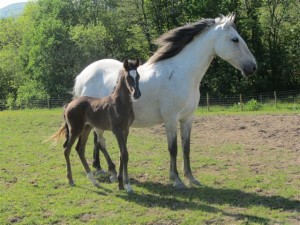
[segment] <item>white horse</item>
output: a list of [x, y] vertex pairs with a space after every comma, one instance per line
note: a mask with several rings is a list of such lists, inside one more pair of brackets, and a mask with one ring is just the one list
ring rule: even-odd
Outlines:
[[[158, 39], [157, 42], [161, 47], [155, 53], [146, 63], [137, 69], [140, 75], [140, 89], [142, 94], [140, 100], [133, 103], [133, 107], [135, 115], [135, 120], [132, 125], [134, 127], [149, 127], [157, 124], [164, 123], [168, 142], [168, 148], [170, 155], [170, 178], [173, 182], [174, 187], [179, 188], [186, 188], [178, 174], [176, 161], [177, 155], [177, 123], [180, 123], [181, 142], [183, 150], [184, 166], [184, 175], [188, 180], [190, 185], [200, 185], [200, 182], [193, 176], [190, 165], [190, 137], [193, 120], [193, 114], [198, 105], [200, 97], [199, 86], [202, 79], [214, 57], [218, 56], [220, 57], [242, 72], [244, 76], [250, 75], [255, 72], [257, 67], [255, 59], [249, 50], [245, 42], [237, 32], [234, 23], [235, 15], [232, 14], [214, 19], [203, 19], [198, 22], [177, 28], [168, 32]], [[102, 97], [108, 95], [113, 89], [116, 83], [118, 71], [122, 68], [122, 63], [113, 59], [105, 59], [94, 62], [84, 69], [76, 78], [74, 89], [75, 96], [85, 96]], [[98, 135], [98, 140], [102, 143], [101, 147], [105, 149], [103, 132]], [[98, 159], [99, 168], [100, 164]]]

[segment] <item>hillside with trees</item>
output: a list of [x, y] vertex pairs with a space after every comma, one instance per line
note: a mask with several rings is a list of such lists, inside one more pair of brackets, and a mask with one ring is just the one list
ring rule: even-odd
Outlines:
[[214, 1], [182, 0], [41, 0], [27, 4], [22, 15], [16, 18], [0, 19], [0, 101], [15, 105], [28, 104], [31, 100], [50, 98], [66, 98], [70, 96], [76, 75], [92, 62], [104, 58], [114, 58], [122, 61], [125, 57], [139, 58], [145, 61], [150, 57], [157, 48], [153, 43], [156, 38], [170, 29], [205, 18], [214, 18], [222, 14], [226, 15], [231, 12], [235, 12], [237, 16], [236, 24], [238, 31], [244, 39], [257, 60], [258, 70], [256, 75], [248, 79], [243, 78], [240, 73], [227, 63], [220, 59], [214, 60], [203, 80], [200, 89], [202, 94], [208, 92], [218, 96], [223, 96], [242, 93], [255, 94], [269, 91], [300, 90], [300, 18], [300, 4], [298, 0], [218, 0]]

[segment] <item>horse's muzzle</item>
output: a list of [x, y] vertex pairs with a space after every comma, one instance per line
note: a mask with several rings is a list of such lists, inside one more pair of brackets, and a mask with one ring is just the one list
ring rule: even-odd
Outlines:
[[257, 64], [254, 62], [250, 61], [245, 65], [244, 64], [243, 68], [242, 72], [244, 76], [249, 76], [255, 74], [255, 73], [257, 70]]

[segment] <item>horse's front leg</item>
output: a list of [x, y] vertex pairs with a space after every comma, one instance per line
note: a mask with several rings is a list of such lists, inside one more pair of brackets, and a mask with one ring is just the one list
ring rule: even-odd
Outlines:
[[181, 141], [183, 151], [184, 165], [183, 170], [184, 168], [184, 175], [189, 181], [189, 185], [200, 185], [200, 183], [197, 179], [196, 180], [192, 174], [190, 163], [190, 139], [192, 126], [193, 120], [193, 116], [190, 116], [190, 117], [184, 120], [180, 121]]
[[178, 189], [182, 189], [186, 188], [186, 187], [179, 177], [177, 167], [177, 155], [178, 151], [177, 142], [177, 122], [176, 120], [171, 122], [165, 123], [165, 127], [167, 136], [168, 144], [168, 148], [170, 156], [170, 180], [174, 182], [173, 185], [174, 187]]
[[93, 166], [96, 170], [96, 174], [104, 174], [107, 172], [103, 170], [100, 164], [100, 156], [99, 154], [100, 146], [98, 142], [98, 137], [96, 132], [92, 132], [94, 133], [94, 143], [93, 160]]
[[127, 146], [126, 146], [128, 134], [128, 129], [127, 131], [117, 130], [119, 131], [115, 131], [115, 133], [118, 143], [120, 151], [120, 158], [119, 173], [118, 177], [119, 185], [119, 189], [124, 189], [124, 187], [123, 183], [124, 181], [126, 191], [129, 192], [133, 192], [133, 189], [131, 188], [130, 181], [128, 175], [128, 159], [129, 161]]

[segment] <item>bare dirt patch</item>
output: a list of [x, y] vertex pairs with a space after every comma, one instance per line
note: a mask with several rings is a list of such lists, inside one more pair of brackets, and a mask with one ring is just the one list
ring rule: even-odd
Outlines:
[[[216, 115], [214, 116], [196, 117], [192, 129], [192, 143], [196, 145], [218, 145], [226, 143], [241, 143], [253, 150], [262, 145], [269, 149], [280, 148], [289, 150], [295, 152], [300, 152], [300, 115], [223, 115]], [[149, 128], [149, 133], [160, 135], [164, 134], [166, 132], [162, 124]]]
[[[193, 168], [201, 173], [207, 173], [219, 175], [225, 171], [241, 176], [241, 167], [248, 171], [247, 176], [263, 175], [267, 174], [270, 177], [283, 171], [288, 174], [288, 179], [284, 185], [294, 185], [300, 187], [299, 183], [296, 181], [300, 179], [299, 167], [300, 163], [300, 115], [294, 114], [283, 114], [279, 115], [216, 115], [195, 117], [192, 130], [191, 145], [191, 154], [197, 157], [191, 159], [201, 163], [192, 162]], [[149, 133], [157, 138], [166, 140], [165, 133], [165, 129], [163, 125], [159, 125], [148, 129]], [[273, 195], [273, 189], [264, 190], [260, 187], [256, 187], [253, 191], [265, 195]], [[201, 161], [205, 156], [217, 161], [219, 163], [210, 163]], [[218, 179], [219, 184], [222, 185], [222, 180]], [[299, 195], [294, 198], [300, 199]]]

